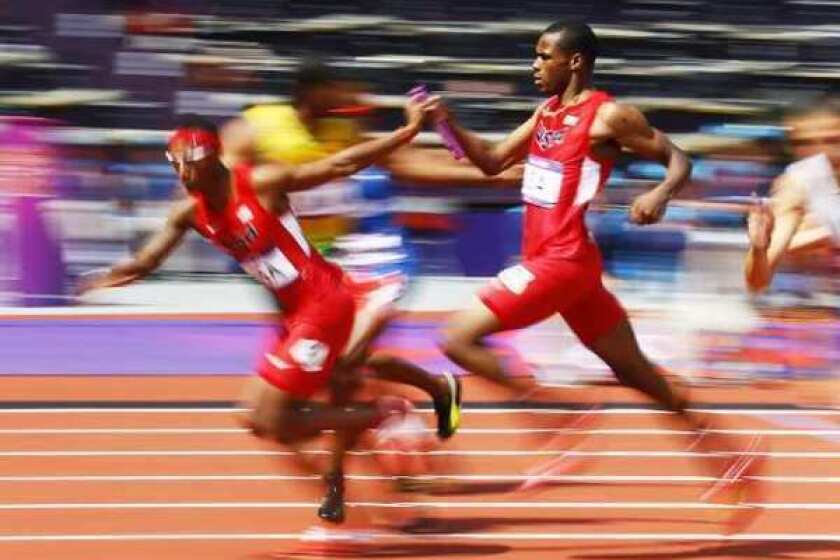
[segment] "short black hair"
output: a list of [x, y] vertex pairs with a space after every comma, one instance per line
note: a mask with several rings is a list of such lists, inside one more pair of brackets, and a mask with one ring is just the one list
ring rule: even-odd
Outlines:
[[293, 88], [293, 96], [297, 98], [309, 91], [318, 87], [327, 86], [335, 82], [336, 78], [335, 73], [331, 67], [321, 59], [312, 57], [306, 57], [299, 64], [295, 76]]
[[187, 113], [178, 116], [175, 122], [175, 129], [180, 129], [185, 128], [202, 130], [215, 135], [218, 135], [218, 128], [215, 123], [208, 119], [199, 115], [191, 113]]
[[599, 53], [599, 44], [596, 36], [591, 27], [584, 23], [569, 22], [557, 21], [548, 26], [543, 32], [543, 34], [552, 34], [556, 33], [560, 34], [560, 38], [557, 44], [558, 48], [568, 51], [581, 52], [590, 64], [593, 64]]

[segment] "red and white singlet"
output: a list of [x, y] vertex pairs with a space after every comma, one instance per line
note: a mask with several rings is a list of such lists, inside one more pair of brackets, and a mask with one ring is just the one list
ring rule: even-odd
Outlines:
[[235, 258], [245, 271], [277, 295], [287, 314], [293, 313], [304, 301], [335, 289], [342, 281], [342, 272], [338, 267], [326, 261], [307, 241], [295, 216], [290, 209], [278, 217], [262, 207], [253, 189], [250, 178], [251, 168], [243, 165], [232, 168], [232, 182], [231, 197], [225, 209], [219, 213], [211, 212], [201, 195], [193, 195], [197, 202], [194, 224], [198, 232]]
[[626, 316], [620, 305], [601, 283], [602, 266], [600, 252], [588, 232], [584, 219], [589, 203], [605, 184], [613, 167], [613, 161], [598, 159], [590, 148], [590, 131], [599, 107], [611, 98], [605, 93], [596, 91], [581, 103], [563, 108], [558, 97], [551, 98], [539, 113], [523, 178], [522, 194], [525, 205], [522, 241], [522, 262], [503, 270], [478, 294], [484, 305], [491, 310], [505, 329], [516, 329], [537, 323], [556, 313], [561, 315], [584, 344], [590, 344], [613, 329]]
[[584, 218], [589, 203], [605, 184], [612, 170], [614, 161], [598, 159], [590, 150], [590, 130], [599, 107], [612, 98], [603, 91], [595, 91], [587, 99], [576, 105], [562, 107], [559, 97], [552, 98], [540, 113], [533, 136], [523, 178], [522, 195], [526, 204], [523, 228], [523, 258], [531, 258], [547, 250], [556, 256], [578, 257], [590, 242]]

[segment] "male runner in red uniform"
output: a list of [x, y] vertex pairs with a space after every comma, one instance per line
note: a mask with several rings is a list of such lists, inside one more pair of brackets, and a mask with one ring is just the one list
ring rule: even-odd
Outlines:
[[[83, 287], [89, 289], [124, 285], [148, 275], [168, 256], [191, 227], [237, 260], [245, 270], [272, 291], [282, 305], [281, 332], [274, 347], [263, 356], [258, 368], [259, 379], [249, 389], [247, 423], [257, 435], [268, 437], [296, 449], [299, 443], [328, 429], [345, 433], [351, 442], [366, 429], [373, 427], [393, 412], [399, 399], [380, 398], [374, 406], [338, 407], [315, 403], [307, 400], [327, 384], [335, 364], [350, 336], [356, 311], [353, 295], [341, 269], [325, 260], [306, 240], [289, 206], [287, 194], [358, 172], [412, 139], [418, 133], [431, 103], [407, 102], [406, 125], [381, 138], [356, 145], [321, 160], [296, 166], [283, 164], [239, 165], [229, 169], [221, 163], [219, 138], [213, 125], [194, 120], [177, 129], [171, 137], [166, 152], [189, 196], [172, 208], [164, 229], [153, 237], [132, 259], [115, 266]], [[344, 507], [321, 516], [341, 522]]]
[[[685, 401], [640, 350], [625, 311], [601, 282], [602, 265], [599, 251], [583, 221], [589, 203], [605, 184], [622, 147], [667, 166], [666, 178], [656, 188], [638, 197], [631, 206], [630, 218], [636, 224], [652, 224], [661, 218], [671, 197], [682, 187], [690, 176], [691, 166], [687, 156], [661, 132], [651, 127], [637, 108], [615, 102], [607, 93], [592, 88], [592, 74], [598, 47], [596, 36], [587, 25], [554, 23], [540, 35], [532, 68], [536, 86], [551, 97], [536, 110], [531, 118], [498, 145], [490, 145], [456, 123], [442, 105], [436, 106], [436, 119], [446, 119], [470, 160], [487, 174], [496, 174], [527, 157], [522, 189], [525, 206], [521, 264], [505, 269], [480, 292], [480, 302], [454, 316], [446, 328], [442, 347], [447, 356], [462, 367], [516, 391], [531, 391], [535, 380], [515, 380], [506, 375], [501, 361], [481, 340], [496, 332], [530, 326], [559, 312], [581, 341], [608, 365], [623, 385], [641, 391], [700, 431], [708, 425], [687, 412]], [[727, 474], [746, 470], [738, 456]], [[736, 483], [744, 478], [737, 472]]]

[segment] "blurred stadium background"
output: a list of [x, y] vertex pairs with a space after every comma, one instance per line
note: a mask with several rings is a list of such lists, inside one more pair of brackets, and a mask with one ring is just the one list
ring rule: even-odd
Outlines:
[[[403, 96], [418, 81], [445, 95], [466, 125], [497, 139], [525, 119], [539, 100], [528, 77], [535, 39], [548, 22], [563, 18], [581, 18], [592, 24], [602, 43], [595, 84], [642, 108], [652, 121], [692, 155], [695, 165], [692, 181], [661, 225], [640, 229], [627, 224], [625, 203], [663, 175], [659, 165], [623, 160], [591, 214], [591, 224], [604, 252], [612, 284], [635, 310], [649, 310], [648, 346], [653, 354], [673, 351], [672, 337], [688, 331], [697, 342], [689, 370], [718, 377], [830, 375], [838, 360], [837, 263], [781, 274], [770, 293], [755, 299], [744, 294], [740, 263], [747, 244], [742, 208], [695, 203], [765, 191], [787, 161], [780, 118], [786, 109], [839, 89], [840, 2], [824, 0], [636, 0], [479, 2], [409, 1], [147, 0], [13, 0], [0, 3], [0, 207], [2, 302], [9, 310], [69, 303], [72, 284], [77, 274], [125, 256], [161, 222], [170, 200], [177, 195], [174, 174], [161, 154], [167, 130], [179, 113], [198, 113], [221, 123], [251, 103], [288, 100], [296, 66], [303, 57], [316, 55], [331, 63], [340, 77], [362, 83], [377, 111], [368, 119], [371, 130], [388, 130], [400, 121]], [[489, 277], [517, 256], [520, 197], [515, 189], [475, 188], [446, 189], [395, 183], [394, 209], [408, 233], [425, 286], [455, 285], [460, 277]], [[240, 281], [235, 265], [195, 236], [152, 279], [164, 287], [186, 280]], [[767, 351], [745, 355], [746, 346], [763, 344]], [[438, 136], [427, 132], [418, 142], [435, 145]], [[801, 320], [812, 322], [807, 331], [799, 329]]]

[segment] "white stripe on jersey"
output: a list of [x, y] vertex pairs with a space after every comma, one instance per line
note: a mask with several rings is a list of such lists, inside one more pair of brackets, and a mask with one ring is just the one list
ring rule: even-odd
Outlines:
[[602, 175], [602, 165], [586, 156], [583, 162], [578, 186], [574, 202], [574, 205], [579, 206], [590, 202], [598, 192]]
[[280, 223], [295, 240], [306, 255], [310, 257], [311, 247], [307, 241], [299, 224], [295, 216], [292, 212], [288, 211], [279, 218]]

